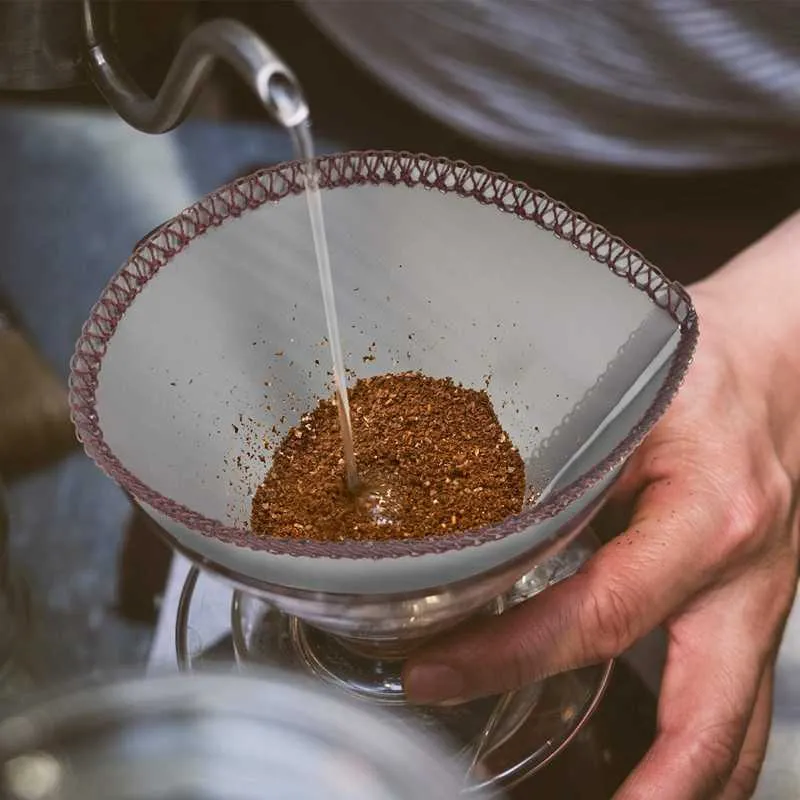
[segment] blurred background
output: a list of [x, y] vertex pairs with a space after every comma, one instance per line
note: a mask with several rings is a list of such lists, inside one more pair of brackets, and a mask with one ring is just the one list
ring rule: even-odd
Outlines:
[[[5, 489], [0, 524], [0, 555], [9, 638], [0, 654], [7, 664], [4, 692], [15, 694], [23, 687], [51, 684], [147, 661], [169, 569], [170, 554], [131, 503], [76, 447], [66, 401], [66, 382], [73, 346], [91, 307], [109, 278], [147, 232], [223, 183], [267, 165], [292, 158], [289, 137], [272, 125], [248, 90], [227, 67], [220, 66], [202, 92], [188, 121], [171, 133], [151, 137], [131, 129], [112, 112], [92, 85], [36, 92], [0, 91], [0, 473]], [[230, 15], [259, 31], [297, 74], [309, 100], [319, 152], [384, 148], [426, 152], [479, 163], [541, 188], [627, 239], [672, 277], [685, 281], [719, 265], [798, 206], [799, 169], [784, 164], [731, 174], [650, 174], [608, 167], [597, 169], [504, 154], [445, 125], [402, 99], [338, 48], [294, 2], [168, 2], [119, 0], [115, 44], [124, 63], [146, 92], [156, 92], [183, 36], [203, 19]], [[655, 700], [651, 687], [625, 664], [617, 672], [601, 712], [572, 749], [539, 780], [557, 796], [606, 798], [645, 750], [654, 730]], [[779, 693], [786, 707], [799, 691], [786, 678], [791, 661], [779, 677]]]

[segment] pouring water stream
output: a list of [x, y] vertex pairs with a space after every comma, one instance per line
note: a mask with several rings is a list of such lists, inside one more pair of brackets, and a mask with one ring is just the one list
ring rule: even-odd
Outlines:
[[356, 495], [361, 488], [354, 451], [351, 417], [342, 349], [336, 308], [329, 253], [327, 243], [319, 184], [319, 172], [314, 159], [313, 141], [307, 121], [289, 128], [296, 154], [303, 164], [305, 183], [305, 194], [308, 207], [317, 262], [328, 333], [328, 340], [332, 359], [335, 390], [345, 466], [346, 485], [351, 495]]
[[274, 69], [273, 65], [267, 65], [265, 80], [257, 79], [256, 85], [266, 84], [266, 106], [273, 116], [290, 135], [296, 157], [303, 166], [305, 190], [319, 275], [333, 369], [334, 384], [342, 443], [346, 486], [351, 495], [357, 496], [362, 487], [359, 479], [354, 450], [351, 418], [343, 354], [341, 344], [319, 182], [319, 172], [315, 159], [308, 105], [297, 81], [285, 67]]

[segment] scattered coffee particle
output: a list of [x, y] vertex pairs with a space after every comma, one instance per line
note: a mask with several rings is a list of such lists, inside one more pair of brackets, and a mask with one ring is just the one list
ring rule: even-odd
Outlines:
[[518, 452], [500, 426], [486, 392], [462, 387], [447, 379], [432, 378], [416, 373], [399, 373], [358, 380], [349, 390], [356, 456], [363, 489], [354, 497], [345, 488], [343, 456], [335, 400], [325, 399], [286, 434], [276, 452], [269, 473], [257, 491], [252, 505], [251, 528], [256, 535], [324, 540], [408, 539], [447, 534], [493, 524], [522, 509], [525, 489], [524, 465]]

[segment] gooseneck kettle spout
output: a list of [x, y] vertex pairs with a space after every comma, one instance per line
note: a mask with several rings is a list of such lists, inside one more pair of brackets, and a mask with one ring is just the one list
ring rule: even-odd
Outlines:
[[184, 39], [156, 96], [151, 98], [134, 82], [104, 37], [104, 26], [98, 16], [97, 0], [82, 0], [84, 33], [86, 38], [86, 66], [92, 79], [110, 106], [132, 127], [147, 133], [163, 133], [174, 129], [187, 115], [199, 92], [218, 60], [228, 63], [250, 87], [273, 118], [288, 130], [308, 121], [308, 107], [297, 79], [279, 57], [247, 26], [231, 19], [218, 19], [201, 24]]

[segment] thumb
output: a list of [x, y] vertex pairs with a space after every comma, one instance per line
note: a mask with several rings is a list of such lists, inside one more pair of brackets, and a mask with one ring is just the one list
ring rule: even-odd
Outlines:
[[696, 546], [707, 530], [716, 530], [714, 504], [685, 502], [680, 514], [673, 512], [684, 489], [677, 480], [650, 485], [642, 494], [629, 530], [602, 548], [579, 573], [497, 618], [473, 622], [409, 658], [404, 670], [404, 688], [410, 701], [423, 704], [462, 702], [482, 696], [510, 691], [557, 673], [614, 658], [655, 627], [707, 583], [714, 570], [713, 557]]

